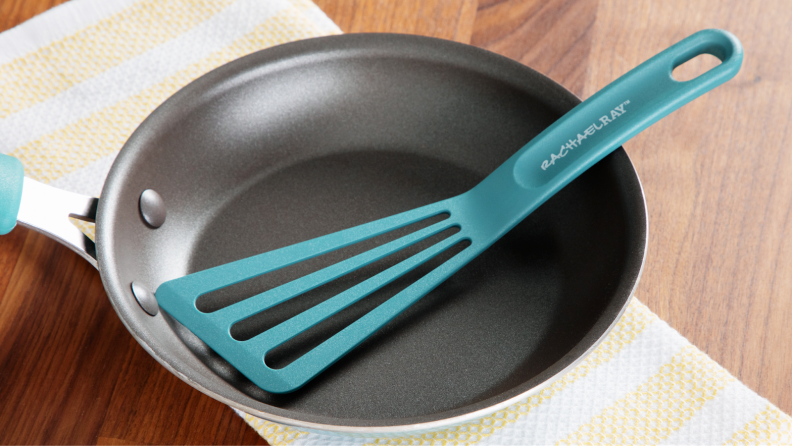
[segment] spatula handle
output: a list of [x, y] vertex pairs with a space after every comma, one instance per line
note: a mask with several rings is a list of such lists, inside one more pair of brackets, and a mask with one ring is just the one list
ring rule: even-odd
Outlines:
[[[531, 189], [559, 189], [638, 133], [685, 104], [732, 78], [739, 71], [743, 56], [742, 48], [738, 39], [727, 31], [711, 29], [695, 33], [660, 53], [624, 75], [582, 103], [548, 128], [518, 152], [513, 172], [515, 180], [520, 186]], [[691, 80], [678, 82], [671, 73], [675, 68], [701, 54], [710, 54], [721, 60], [720, 65]]]

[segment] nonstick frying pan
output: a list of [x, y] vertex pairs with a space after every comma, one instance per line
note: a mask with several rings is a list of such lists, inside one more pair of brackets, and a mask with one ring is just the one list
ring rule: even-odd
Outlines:
[[[305, 387], [291, 394], [277, 395], [260, 390], [166, 313], [143, 309], [131, 289], [134, 281], [139, 297], [167, 280], [447, 198], [468, 190], [541, 131], [580, 101], [558, 84], [523, 65], [474, 47], [423, 37], [392, 35], [347, 35], [300, 41], [261, 51], [218, 68], [185, 87], [151, 114], [124, 145], [108, 176], [100, 200], [76, 199], [82, 208], [64, 211], [90, 220], [96, 208], [96, 261], [111, 302], [129, 331], [156, 360], [198, 390], [253, 415], [300, 428], [375, 434], [410, 432], [438, 428], [488, 414], [538, 390], [574, 364], [602, 340], [626, 306], [640, 276], [645, 253], [647, 221], [641, 185], [625, 152], [620, 148], [570, 184], [479, 257]], [[414, 280], [410, 274], [272, 352], [267, 363], [285, 365], [361, 316]], [[374, 265], [265, 312], [236, 328], [235, 336], [247, 339], [377, 272]], [[211, 311], [337, 260], [331, 256], [205, 295], [198, 304]], [[141, 193], [153, 189], [162, 199], [166, 218], [161, 226], [141, 215]], [[62, 239], [91, 261], [92, 244]], [[414, 272], [419, 276], [436, 263]]]

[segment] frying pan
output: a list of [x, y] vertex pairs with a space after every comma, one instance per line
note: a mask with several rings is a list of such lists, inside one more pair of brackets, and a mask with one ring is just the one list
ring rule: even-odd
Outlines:
[[[492, 247], [305, 387], [291, 394], [277, 395], [260, 390], [165, 312], [144, 311], [130, 285], [151, 290], [170, 279], [444, 199], [470, 189], [534, 136], [581, 101], [561, 86], [521, 64], [477, 48], [431, 38], [397, 35], [345, 35], [294, 42], [258, 52], [216, 69], [185, 87], [154, 111], [127, 141], [110, 171], [96, 209], [96, 258], [102, 280], [115, 310], [132, 335], [160, 363], [196, 389], [250, 414], [302, 429], [380, 435], [431, 430], [484, 416], [538, 391], [596, 347], [626, 307], [641, 274], [647, 239], [646, 209], [640, 182], [626, 153], [621, 148], [579, 177]], [[408, 275], [273, 351], [266, 361], [276, 367], [286, 365], [415, 280]], [[247, 339], [383, 269], [375, 265], [278, 306], [237, 326], [235, 336]], [[198, 304], [210, 312], [338, 259], [325, 258], [205, 295]], [[141, 193], [154, 189], [162, 199], [166, 217], [162, 225], [154, 225], [141, 214]], [[90, 219], [95, 201], [85, 197], [81, 210], [67, 212]], [[92, 245], [62, 240], [92, 261]], [[431, 262], [415, 272], [418, 277], [435, 266]]]

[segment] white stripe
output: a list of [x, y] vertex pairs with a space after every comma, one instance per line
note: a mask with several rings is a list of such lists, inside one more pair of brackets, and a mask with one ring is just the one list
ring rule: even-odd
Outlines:
[[674, 432], [660, 444], [677, 445], [720, 445], [731, 439], [733, 433], [741, 429], [759, 413], [767, 408], [769, 403], [741, 383], [735, 380], [718, 392], [715, 398], [706, 402], [700, 410], [696, 412], [692, 418], [683, 424], [681, 428]]
[[67, 3], [56, 6], [42, 13], [18, 26], [0, 34], [0, 64], [3, 64], [77, 32], [90, 25], [121, 11], [134, 3], [137, 0], [72, 0]]
[[518, 444], [522, 445], [545, 444], [553, 444], [565, 438], [616, 401], [628, 393], [634, 391], [650, 377], [658, 372], [661, 366], [670, 362], [673, 356], [689, 343], [665, 323], [658, 320], [639, 333], [635, 340], [618, 353], [612, 360], [597, 367], [587, 375], [577, 380], [561, 392], [533, 409], [527, 414], [478, 444], [487, 445]]
[[336, 434], [324, 434], [316, 432], [310, 432], [299, 437], [293, 442], [288, 444], [291, 446], [361, 446], [372, 443], [377, 439], [374, 438], [360, 438], [348, 436], [343, 436]]
[[97, 161], [57, 179], [48, 184], [54, 187], [81, 194], [91, 196], [98, 197], [103, 187], [103, 184], [110, 169], [118, 153], [113, 154], [102, 158]]
[[34, 106], [14, 114], [0, 121], [0, 153], [7, 153], [22, 145], [70, 124], [154, 85], [183, 68], [202, 59], [219, 50], [246, 34], [284, 7], [291, 7], [290, 3], [284, 0], [272, 1], [240, 0], [185, 33], [71, 88], [62, 93]]

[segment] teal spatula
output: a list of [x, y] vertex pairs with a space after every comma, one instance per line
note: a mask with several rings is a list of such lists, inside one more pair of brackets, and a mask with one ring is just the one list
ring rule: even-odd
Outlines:
[[[459, 196], [373, 222], [185, 276], [162, 284], [155, 293], [160, 307], [179, 321], [262, 389], [277, 393], [291, 392], [301, 387], [437, 286], [486, 249], [548, 199], [583, 172], [633, 136], [676, 109], [734, 76], [741, 67], [742, 51], [739, 41], [726, 31], [705, 30], [690, 36], [644, 63], [579, 105], [526, 145], [473, 189]], [[206, 313], [197, 309], [196, 302], [199, 296], [441, 214], [449, 214], [448, 218], [388, 243], [217, 311]], [[470, 244], [438, 267], [361, 318], [282, 369], [272, 369], [263, 362], [267, 352], [391, 282], [463, 240]], [[312, 308], [248, 340], [235, 340], [230, 333], [231, 325], [450, 228], [459, 228], [455, 234]], [[672, 69], [705, 52], [721, 59], [721, 64], [693, 80], [679, 83], [672, 76]]]

